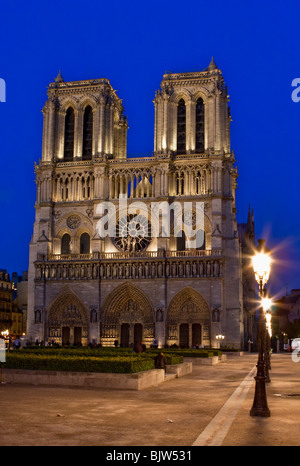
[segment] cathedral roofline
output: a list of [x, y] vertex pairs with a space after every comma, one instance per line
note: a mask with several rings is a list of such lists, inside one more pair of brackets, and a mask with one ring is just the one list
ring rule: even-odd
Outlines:
[[66, 82], [62, 80], [60, 80], [58, 75], [58, 77], [54, 80], [56, 81], [49, 84], [49, 88], [63, 89], [72, 88], [77, 88], [89, 86], [95, 86], [102, 85], [102, 84], [111, 86], [110, 82], [109, 80], [105, 78], [86, 80], [72, 81]]
[[184, 80], [194, 78], [201, 78], [201, 79], [215, 75], [217, 75], [222, 76], [222, 72], [217, 66], [215, 62], [213, 56], [212, 59], [208, 67], [206, 68], [202, 71], [190, 72], [178, 73], [166, 72], [163, 76], [163, 80]]

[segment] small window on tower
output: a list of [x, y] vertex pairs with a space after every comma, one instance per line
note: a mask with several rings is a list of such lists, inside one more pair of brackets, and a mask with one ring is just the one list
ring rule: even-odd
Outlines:
[[177, 153], [180, 154], [185, 154], [186, 152], [186, 107], [185, 102], [182, 98], [178, 103], [177, 116]]
[[204, 105], [203, 100], [204, 99], [200, 98], [197, 100], [196, 109], [196, 152], [199, 153], [203, 153], [204, 151]]
[[91, 160], [92, 158], [92, 153], [93, 131], [93, 112], [91, 106], [87, 106], [84, 113], [83, 124], [83, 137], [82, 156], [83, 160]]
[[65, 130], [64, 151], [64, 160], [67, 161], [72, 161], [74, 156], [74, 136], [75, 116], [74, 111], [72, 107], [69, 107], [66, 113], [65, 120]]

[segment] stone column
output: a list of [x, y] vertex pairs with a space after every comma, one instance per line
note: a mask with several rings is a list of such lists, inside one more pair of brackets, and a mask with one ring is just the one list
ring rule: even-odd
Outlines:
[[186, 102], [186, 152], [189, 153], [195, 150], [195, 103], [190, 100]]

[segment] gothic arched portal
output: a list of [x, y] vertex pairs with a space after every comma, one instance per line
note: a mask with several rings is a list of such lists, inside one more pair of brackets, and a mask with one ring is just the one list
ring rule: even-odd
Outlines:
[[88, 327], [89, 329], [88, 311], [86, 307], [80, 299], [73, 293], [69, 291], [64, 291], [59, 295], [49, 307], [47, 320], [48, 326], [48, 337], [50, 342], [53, 341], [61, 345], [82, 345], [84, 346], [88, 344]]
[[192, 288], [190, 287], [186, 287], [175, 295], [169, 305], [168, 309], [166, 326], [167, 336], [167, 344], [171, 345], [176, 344], [182, 347], [189, 347], [202, 344], [206, 346], [210, 346], [210, 327], [211, 319], [209, 306], [203, 296]]
[[121, 346], [128, 346], [136, 341], [143, 341], [147, 344], [151, 344], [154, 337], [154, 309], [152, 303], [143, 291], [138, 287], [128, 283], [119, 286], [109, 294], [105, 301], [103, 306], [102, 317], [101, 340], [104, 345], [111, 345], [116, 339]]

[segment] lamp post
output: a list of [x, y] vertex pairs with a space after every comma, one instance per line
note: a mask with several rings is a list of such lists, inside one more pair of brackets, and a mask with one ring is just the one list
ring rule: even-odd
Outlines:
[[262, 306], [264, 311], [265, 325], [265, 350], [266, 366], [265, 364], [266, 372], [266, 381], [270, 383], [269, 370], [271, 370], [271, 359], [270, 355], [271, 345], [272, 330], [271, 323], [271, 318], [272, 318], [270, 310], [272, 305], [272, 302], [270, 298], [267, 297], [262, 299]]
[[221, 334], [217, 334], [219, 335], [216, 335], [216, 338], [219, 344], [218, 348], [220, 349], [222, 339], [223, 341], [225, 337], [225, 336]]
[[1, 334], [4, 340], [6, 345], [9, 347], [9, 330], [5, 330], [7, 331], [2, 331]]
[[266, 324], [267, 346], [266, 344], [267, 348], [268, 366], [268, 369], [271, 370], [271, 341], [272, 335], [271, 318], [271, 314], [268, 310], [268, 312], [266, 312]]
[[[255, 378], [255, 394], [253, 404], [250, 413], [251, 416], [269, 417], [270, 413], [267, 402], [266, 390], [265, 359], [264, 347], [265, 333], [265, 328], [264, 311], [261, 303], [260, 305], [259, 310], [258, 344], [258, 351], [257, 374]], [[259, 240], [259, 245], [257, 253], [253, 256], [252, 261], [256, 280], [259, 286], [259, 295], [262, 300], [263, 297], [264, 288], [269, 278], [270, 272], [270, 258], [265, 249], [265, 240]]]

